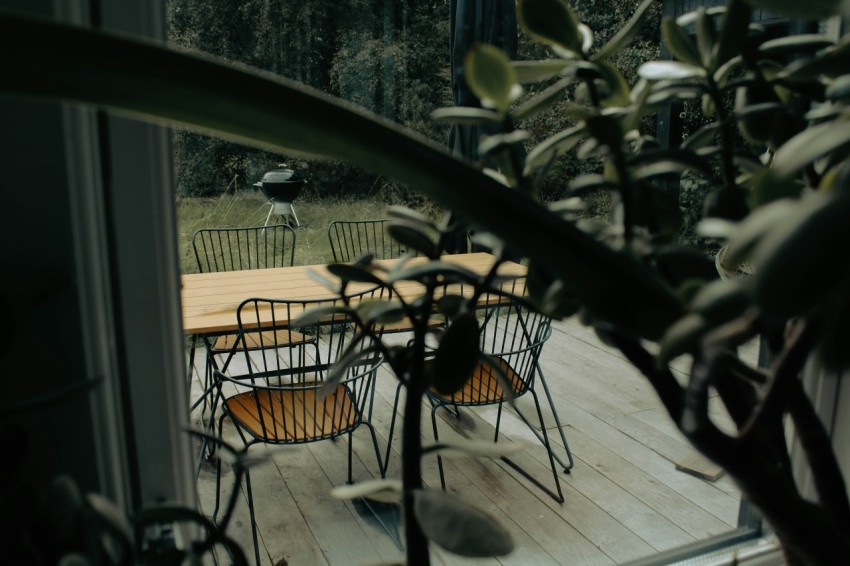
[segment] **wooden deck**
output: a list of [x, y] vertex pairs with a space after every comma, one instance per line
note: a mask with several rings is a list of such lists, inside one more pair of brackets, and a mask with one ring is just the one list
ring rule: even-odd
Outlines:
[[[543, 349], [542, 366], [576, 463], [571, 473], [560, 475], [566, 501], [559, 504], [498, 459], [444, 458], [448, 491], [494, 515], [512, 534], [517, 548], [510, 556], [489, 560], [464, 559], [433, 548], [433, 564], [618, 564], [733, 529], [737, 520], [740, 492], [726, 475], [710, 482], [675, 468], [695, 454], [673, 425], [645, 380], [617, 353], [599, 342], [591, 329], [571, 320], [555, 323], [553, 335]], [[288, 447], [253, 446], [250, 453], [268, 457], [251, 472], [263, 563], [274, 565], [343, 565], [401, 561], [404, 554], [387, 529], [363, 505], [331, 499], [329, 489], [345, 483], [347, 443], [343, 440]], [[502, 418], [500, 442], [524, 441], [524, 449], [514, 458], [546, 485], [554, 485], [544, 448], [510, 409]], [[496, 407], [462, 411], [460, 420], [443, 413], [440, 423], [441, 440], [460, 435], [478, 439], [492, 439]], [[382, 451], [385, 447], [396, 381], [383, 369], [378, 381], [374, 420]], [[368, 431], [363, 427], [354, 434], [354, 479], [359, 482], [379, 475]], [[229, 531], [251, 557], [253, 551], [246, 505], [242, 499]], [[211, 511], [215, 488], [214, 466], [204, 463], [198, 483], [199, 502], [206, 513]], [[435, 457], [422, 461], [425, 482], [440, 487]], [[399, 477], [398, 426], [387, 477]], [[534, 416], [532, 399], [528, 396], [519, 401], [526, 414]], [[423, 427], [426, 441], [431, 439], [430, 417], [426, 411]], [[393, 518], [390, 508], [383, 517], [392, 532]], [[550, 438], [562, 450], [556, 430], [548, 430]], [[232, 477], [227, 469], [224, 484]], [[746, 355], [755, 356], [754, 347]]]

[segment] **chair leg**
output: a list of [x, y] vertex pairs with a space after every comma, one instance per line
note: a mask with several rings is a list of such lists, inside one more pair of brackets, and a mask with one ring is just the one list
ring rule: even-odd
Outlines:
[[[543, 388], [549, 404], [556, 427], [559, 432], [569, 464], [565, 464], [558, 455], [553, 453], [553, 455], [560, 465], [562, 466], [565, 473], [569, 473], [574, 466], [574, 461], [558, 414], [551, 394], [542, 371], [538, 364], [536, 371]], [[541, 428], [545, 430], [545, 425], [541, 424]]]
[[396, 389], [393, 405], [393, 409], [388, 436], [388, 441], [386, 449], [385, 459], [382, 466], [382, 477], [385, 477], [386, 472], [388, 469], [389, 460], [391, 455], [391, 448], [393, 440], [394, 430], [400, 397], [401, 389], [404, 385], [400, 380]]
[[[220, 505], [221, 477], [221, 471], [222, 463], [219, 457], [216, 464], [216, 493], [214, 509], [211, 515], [213, 523], [216, 523]], [[217, 449], [220, 449], [223, 438], [223, 421], [226, 415], [222, 415], [219, 420], [219, 432], [217, 437], [218, 441]], [[214, 421], [211, 426], [214, 430]], [[203, 445], [202, 447], [202, 455], [203, 453]]]
[[548, 455], [552, 472], [560, 502], [563, 503], [564, 499], [560, 483], [560, 479], [555, 464], [554, 452], [548, 438], [542, 412], [536, 392], [532, 388], [531, 393], [534, 399], [539, 421], [541, 425], [541, 429], [543, 437], [543, 443]]
[[[436, 411], [441, 405], [437, 404], [432, 407], [431, 416], [434, 438], [436, 444], [439, 441], [437, 425]], [[444, 492], [446, 489], [446, 485], [442, 460], [442, 458], [437, 452], [437, 457], [438, 467], [440, 478], [441, 486]]]
[[353, 481], [352, 471], [353, 451], [353, 442], [352, 430], [348, 434], [348, 476], [347, 483], [352, 485]]
[[191, 393], [193, 379], [195, 370], [194, 365], [194, 360], [198, 337], [197, 334], [193, 334], [191, 338], [191, 343], [189, 355], [188, 370], [188, 389], [187, 393]]
[[369, 422], [364, 422], [363, 424], [368, 427], [372, 438], [380, 474], [382, 479], [386, 477], [386, 472], [380, 452], [377, 436], [373, 425]]
[[[212, 459], [219, 447], [214, 444], [210, 444], [205, 436], [201, 443], [201, 447], [199, 452], [196, 473], [196, 479], [199, 477], [202, 464], [205, 459]], [[215, 429], [215, 422], [214, 418], [218, 403], [220, 399], [220, 391], [216, 390], [214, 393], [213, 400], [211, 404], [211, 411], [209, 420], [205, 430], [209, 435], [214, 435]], [[220, 421], [219, 430], [219, 438], [221, 438], [221, 430], [222, 424]], [[221, 418], [222, 419], [227, 415], [222, 415]]]
[[501, 456], [501, 460], [506, 463], [519, 473], [538, 487], [559, 503], [564, 503], [564, 498], [555, 464], [555, 458], [547, 435], [542, 413], [538, 398], [533, 389], [530, 389], [535, 405], [542, 432], [542, 438], [537, 432], [532, 424], [520, 410], [515, 411], [521, 419], [538, 438], [547, 452], [557, 492], [557, 494], [547, 487], [521, 467], [506, 456]]
[[495, 427], [494, 438], [494, 443], [498, 441], [500, 427], [500, 423], [502, 414], [503, 404], [502, 402], [498, 403], [497, 416]]
[[[255, 518], [250, 473], [249, 469], [245, 469], [244, 474], [245, 486], [252, 532], [252, 537], [254, 546], [256, 565], [260, 566], [260, 557], [258, 539], [258, 531]], [[220, 508], [221, 486], [221, 472], [222, 462], [218, 457], [216, 467], [216, 492], [214, 509], [211, 515], [212, 522], [217, 524], [218, 515]], [[220, 450], [223, 439], [223, 424], [224, 420], [227, 416], [226, 412], [219, 419], [217, 440], [218, 438], [216, 449]], [[241, 431], [237, 428], [244, 445], [246, 440]], [[234, 485], [233, 489], [239, 489], [239, 485]]]
[[261, 566], [258, 538], [258, 531], [255, 517], [252, 493], [250, 474], [249, 470], [246, 469], [244, 474], [250, 521], [251, 523], [252, 535], [255, 553], [256, 566]]

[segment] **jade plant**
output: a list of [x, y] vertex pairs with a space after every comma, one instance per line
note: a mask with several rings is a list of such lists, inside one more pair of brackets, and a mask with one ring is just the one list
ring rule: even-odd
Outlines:
[[[93, 105], [164, 123], [176, 123], [275, 151], [343, 160], [398, 179], [456, 213], [491, 244], [527, 261], [530, 298], [538, 309], [555, 317], [580, 316], [604, 341], [620, 350], [654, 387], [674, 423], [701, 453], [724, 468], [776, 533], [791, 563], [820, 564], [850, 562], [850, 509], [846, 485], [827, 434], [799, 377], [807, 365], [838, 373], [847, 365], [850, 321], [850, 268], [838, 250], [850, 237], [850, 129], [846, 125], [850, 59], [849, 39], [814, 34], [773, 39], [751, 16], [756, 7], [791, 18], [823, 19], [841, 13], [843, 1], [737, 0], [662, 21], [662, 38], [674, 60], [645, 62], [634, 85], [607, 61], [633, 37], [655, 1], [642, 2], [627, 26], [601, 47], [564, 0], [517, 0], [518, 19], [526, 32], [553, 49], [550, 61], [510, 62], [500, 51], [484, 46], [474, 48], [467, 58], [467, 77], [483, 108], [439, 110], [435, 119], [497, 125], [502, 133], [482, 139], [480, 149], [494, 168], [484, 170], [450, 155], [445, 148], [350, 105], [291, 81], [155, 45], [8, 15], [0, 15], [0, 89], [7, 92]], [[706, 251], [678, 243], [675, 182], [683, 174], [698, 177], [710, 187], [700, 234], [722, 245], [721, 268], [730, 272], [747, 263], [750, 277], [721, 279]], [[544, 206], [533, 197], [555, 161], [575, 147], [579, 158], [599, 161], [599, 172], [572, 180], [572, 198]], [[679, 100], [704, 114], [704, 127], [669, 147], [642, 130], [648, 116]], [[566, 108], [575, 125], [530, 148], [521, 121], [547, 109], [561, 96], [572, 96]], [[785, 430], [792, 425], [814, 480], [815, 497], [802, 492], [793, 475]], [[582, 219], [580, 198], [592, 191], [606, 191], [616, 212], [607, 224]], [[737, 347], [757, 336], [765, 343], [766, 367], [754, 367], [737, 357]], [[396, 235], [438, 245], [433, 233], [401, 213]], [[415, 486], [421, 451], [404, 443], [404, 486]], [[709, 398], [716, 394], [737, 428], [726, 430], [710, 418]], [[687, 380], [679, 381], [667, 366], [680, 355], [693, 360]], [[355, 281], [370, 274], [388, 285], [387, 274], [375, 273], [366, 258], [356, 272], [338, 272]], [[523, 84], [544, 81], [546, 87], [533, 97], [517, 102]], [[408, 558], [411, 563], [428, 562], [420, 533]], [[65, 48], [56, 52], [42, 40], [48, 35]], [[424, 351], [413, 349], [413, 367], [424, 362]]]

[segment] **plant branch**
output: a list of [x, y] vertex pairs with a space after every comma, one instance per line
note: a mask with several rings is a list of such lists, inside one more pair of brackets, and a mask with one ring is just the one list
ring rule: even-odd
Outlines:
[[647, 377], [670, 415], [679, 424], [684, 407], [684, 390], [668, 368], [659, 368], [655, 358], [635, 338], [628, 336], [618, 329], [606, 328], [605, 330], [611, 337], [615, 345], [637, 369]]
[[806, 454], [820, 501], [825, 503], [824, 507], [833, 517], [844, 532], [850, 532], [850, 501], [847, 494], [847, 487], [835, 456], [829, 436], [803, 388], [801, 380], [792, 380], [789, 392], [789, 411], [793, 420], [798, 438]]

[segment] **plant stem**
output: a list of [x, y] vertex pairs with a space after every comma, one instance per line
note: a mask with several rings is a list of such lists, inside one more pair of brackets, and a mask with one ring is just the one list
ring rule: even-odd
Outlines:
[[413, 363], [407, 385], [402, 432], [402, 472], [407, 560], [407, 566], [429, 566], [430, 560], [427, 537], [423, 533], [414, 512], [415, 492], [422, 488], [421, 465], [422, 452], [421, 439], [421, 424], [422, 396], [424, 392], [424, 369], [425, 339], [427, 332], [427, 316], [422, 319], [415, 319]]

